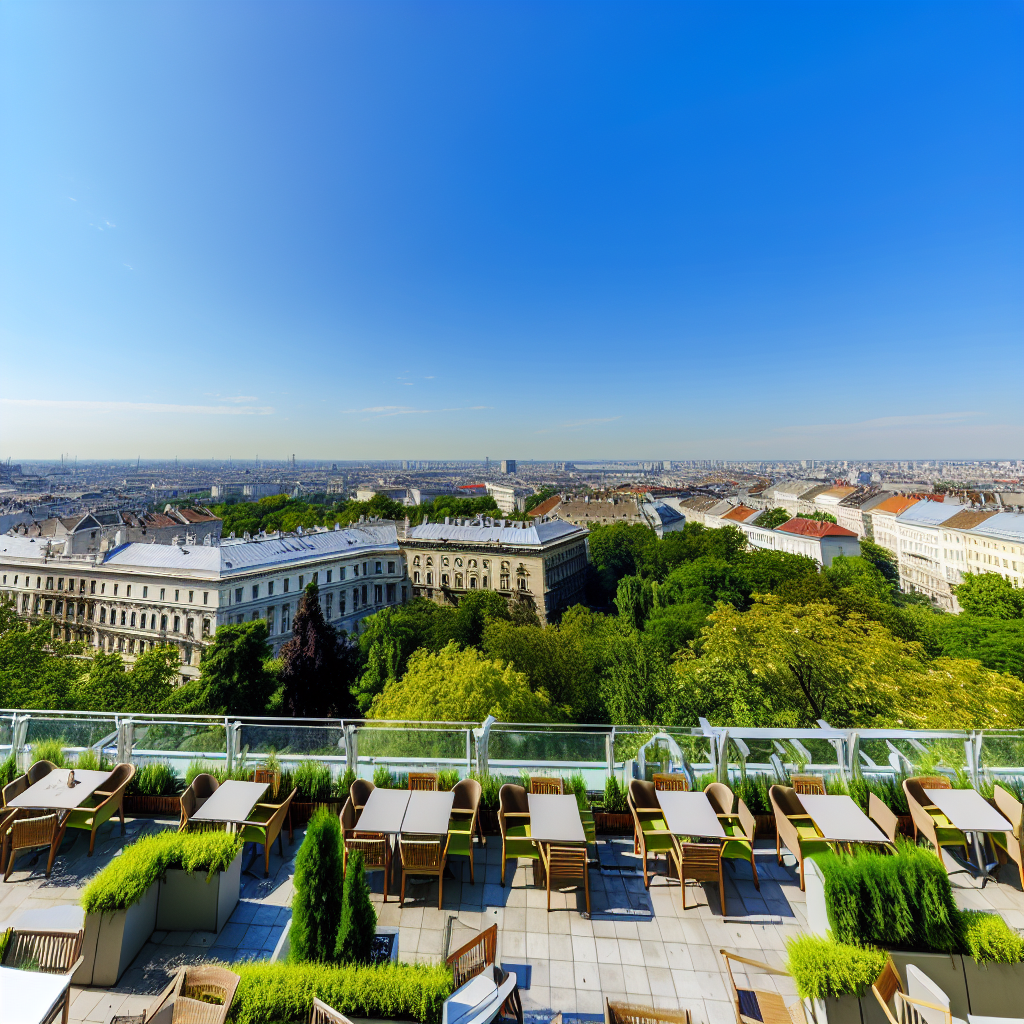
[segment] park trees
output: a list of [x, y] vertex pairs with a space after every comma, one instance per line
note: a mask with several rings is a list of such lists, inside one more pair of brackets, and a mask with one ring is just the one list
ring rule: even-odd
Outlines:
[[88, 671], [78, 682], [70, 698], [75, 708], [93, 711], [118, 711], [130, 713], [151, 713], [165, 710], [174, 691], [175, 681], [180, 668], [180, 653], [173, 645], [157, 646], [136, 657], [129, 669], [119, 653], [96, 651], [88, 663]]
[[1024, 591], [1016, 589], [1007, 579], [996, 573], [965, 573], [961, 583], [953, 587], [955, 595], [962, 608], [973, 615], [1004, 620], [1020, 619], [1024, 614]]
[[756, 520], [756, 525], [760, 528], [769, 529], [773, 529], [789, 521], [792, 517], [783, 507], [774, 507], [764, 511]]

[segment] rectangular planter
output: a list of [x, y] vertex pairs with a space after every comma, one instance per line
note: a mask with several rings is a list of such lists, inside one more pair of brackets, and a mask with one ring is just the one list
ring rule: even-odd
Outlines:
[[632, 815], [628, 813], [618, 813], [600, 812], [594, 811], [594, 817], [597, 834], [626, 835], [632, 834], [634, 830]]
[[1024, 964], [1006, 964], [998, 963], [978, 964], [972, 957], [964, 956], [962, 958], [971, 1014], [975, 1015], [1003, 1017], [1020, 1016], [1024, 1002]]
[[83, 950], [84, 961], [73, 977], [73, 984], [103, 987], [110, 987], [116, 984], [125, 970], [138, 954], [155, 929], [159, 899], [159, 882], [155, 882], [149, 888], [141, 901], [125, 910], [107, 914], [98, 913], [86, 914]]
[[180, 869], [170, 869], [159, 883], [159, 900], [155, 929], [170, 931], [208, 931], [218, 933], [227, 922], [239, 900], [242, 853], [239, 853], [227, 870], [215, 872], [209, 884], [206, 879], [207, 871], [187, 872]]
[[[969, 1013], [968, 995], [964, 974], [963, 958], [958, 954], [920, 953], [914, 952], [892, 951], [892, 958], [905, 985], [907, 976], [906, 968], [908, 964], [913, 964], [938, 985], [949, 998], [952, 1015], [966, 1021]], [[888, 1024], [886, 1017], [870, 989], [861, 1000], [863, 1024]]]
[[336, 801], [332, 800], [319, 802], [299, 801], [294, 800], [290, 806], [293, 827], [307, 823], [316, 811], [322, 808], [326, 808], [336, 815], [340, 815], [344, 805], [344, 801]]
[[839, 997], [826, 997], [822, 999], [804, 999], [805, 1009], [810, 1007], [810, 1013], [806, 1014], [807, 1020], [813, 1024], [863, 1024], [861, 1012], [861, 1002], [856, 995], [847, 995]]
[[124, 795], [124, 812], [133, 816], [155, 816], [180, 818], [181, 812], [180, 796], [170, 796]]

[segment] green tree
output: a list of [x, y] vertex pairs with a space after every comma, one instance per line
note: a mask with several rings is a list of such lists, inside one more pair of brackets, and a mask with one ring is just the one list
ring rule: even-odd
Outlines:
[[773, 507], [761, 513], [755, 521], [756, 525], [761, 528], [768, 529], [773, 529], [789, 521], [792, 517], [783, 507]]
[[694, 561], [682, 564], [673, 570], [658, 589], [658, 602], [662, 605], [700, 603], [710, 610], [718, 602], [725, 602], [740, 608], [747, 606], [749, 595], [749, 584], [741, 562], [703, 555]]
[[655, 609], [646, 622], [645, 631], [651, 638], [667, 665], [675, 653], [681, 650], [697, 638], [707, 619], [709, 609], [699, 601], [683, 604], [675, 604]]
[[76, 708], [93, 711], [118, 711], [128, 713], [157, 713], [165, 710], [173, 692], [176, 678], [181, 667], [179, 652], [173, 645], [157, 646], [138, 656], [129, 670], [120, 654], [97, 651], [90, 660], [87, 675], [80, 680], [73, 693], [72, 702]]
[[894, 588], [899, 586], [899, 574], [897, 557], [889, 550], [865, 538], [860, 541], [860, 556], [870, 561]]
[[1006, 620], [1020, 619], [1024, 614], [1024, 591], [1016, 589], [1009, 580], [996, 573], [965, 573], [962, 582], [952, 588], [963, 610], [977, 616]]
[[350, 856], [345, 874], [340, 924], [337, 935], [334, 959], [342, 963], [357, 963], [368, 964], [372, 961], [373, 945], [376, 932], [377, 916], [371, 900], [369, 887], [365, 876], [362, 851], [356, 850]]
[[816, 511], [812, 513], [798, 513], [797, 518], [830, 523], [838, 525], [836, 517], [829, 513], [821, 511]]
[[609, 647], [610, 665], [603, 687], [604, 699], [612, 724], [649, 724], [661, 721], [661, 714], [666, 697], [668, 677], [665, 662], [653, 638], [623, 623], [618, 631], [618, 635]]
[[545, 486], [538, 491], [526, 498], [524, 504], [524, 511], [528, 513], [530, 512], [549, 498], [555, 496], [558, 492], [553, 488]]
[[32, 626], [20, 620], [11, 604], [0, 600], [0, 706], [12, 708], [72, 709], [72, 695], [88, 664], [79, 658], [85, 649], [82, 643], [67, 643], [51, 637], [52, 624], [47, 621]]
[[592, 565], [601, 602], [610, 603], [616, 593], [619, 580], [625, 576], [637, 575], [648, 551], [658, 544], [657, 537], [651, 529], [642, 524], [617, 523], [609, 526], [595, 526], [590, 529], [588, 540]]
[[484, 631], [489, 623], [496, 620], [511, 621], [513, 616], [508, 599], [502, 593], [492, 590], [476, 590], [462, 597], [459, 601], [454, 620], [452, 638], [461, 645], [478, 647], [482, 642]]
[[881, 601], [890, 601], [892, 596], [892, 586], [879, 569], [867, 558], [856, 556], [838, 556], [834, 558], [831, 566], [823, 570], [824, 574], [834, 586], [840, 589], [850, 589], [866, 597]]
[[777, 551], [759, 550], [748, 554], [740, 561], [740, 566], [747, 583], [747, 590], [751, 593], [777, 593], [784, 586], [807, 577], [817, 577], [820, 569], [819, 563], [810, 557]]
[[626, 576], [619, 580], [615, 602], [620, 618], [636, 629], [642, 629], [654, 606], [654, 595], [651, 581], [637, 576]]
[[330, 961], [336, 953], [342, 914], [343, 874], [342, 839], [338, 816], [325, 808], [317, 811], [309, 821], [305, 838], [296, 854], [289, 958], [293, 962]]

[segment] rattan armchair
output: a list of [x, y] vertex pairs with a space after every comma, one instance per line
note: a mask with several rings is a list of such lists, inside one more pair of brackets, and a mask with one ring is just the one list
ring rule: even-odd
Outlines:
[[29, 785], [32, 785], [44, 778], [56, 769], [56, 766], [50, 761], [42, 759], [33, 763], [28, 770], [27, 775]]
[[272, 800], [277, 798], [280, 789], [281, 779], [281, 773], [279, 769], [271, 769], [264, 767], [257, 767], [253, 769], [253, 782], [258, 783], [267, 784], [269, 788], [269, 794]]
[[681, 1010], [672, 1010], [641, 1005], [612, 1002], [610, 998], [605, 998], [604, 1018], [605, 1024], [692, 1024], [691, 1011], [687, 1009]]
[[475, 884], [474, 859], [474, 833], [479, 826], [479, 810], [482, 788], [475, 779], [466, 779], [459, 782], [453, 789], [453, 806], [450, 814], [448, 856], [467, 856], [469, 861], [471, 884]]
[[952, 789], [951, 781], [944, 777], [914, 777], [903, 780], [902, 787], [907, 799], [914, 827], [915, 841], [922, 834], [930, 843], [941, 858], [941, 849], [945, 846], [958, 846], [963, 848], [965, 859], [969, 859], [969, 850], [965, 834], [954, 826], [927, 795], [927, 789]]
[[870, 791], [868, 803], [868, 816], [886, 835], [890, 842], [895, 843], [899, 823], [897, 817], [889, 807], [874, 793]]
[[797, 774], [791, 775], [792, 788], [799, 795], [826, 795], [826, 789], [823, 777], [817, 775]]
[[652, 777], [654, 785], [656, 791], [689, 791], [690, 785], [687, 777], [683, 772], [677, 773], [654, 773]]
[[551, 909], [551, 892], [553, 884], [553, 878], [562, 883], [571, 882], [584, 887], [586, 912], [590, 916], [589, 867], [587, 845], [577, 846], [542, 843], [540, 847], [541, 859], [545, 868], [548, 913]]
[[[85, 932], [66, 932], [11, 929], [9, 935], [1, 966], [17, 969], [24, 969], [59, 975], [71, 976], [85, 960], [81, 953]], [[56, 1008], [60, 1010], [63, 1024], [67, 1024], [70, 1004], [70, 985]], [[48, 1019], [54, 1022], [55, 1014]]]
[[673, 847], [670, 856], [680, 880], [682, 909], [687, 909], [686, 896], [686, 879], [698, 882], [714, 882], [718, 884], [719, 898], [723, 916], [725, 912], [725, 893], [722, 860], [722, 844], [717, 842], [709, 843], [683, 842], [673, 836]]
[[988, 833], [1001, 863], [1011, 860], [1017, 865], [1022, 885], [1024, 887], [1024, 806], [1006, 789], [996, 783], [994, 790], [994, 802], [997, 809], [1011, 822], [1012, 830], [1004, 833]]
[[749, 863], [755, 886], [759, 891], [759, 882], [754, 855], [754, 844], [756, 828], [756, 821], [743, 800], [737, 798], [733, 792], [726, 784], [717, 782], [708, 785], [704, 791], [728, 837], [722, 845], [722, 858], [736, 860], [743, 859]]
[[99, 828], [116, 813], [120, 815], [121, 835], [125, 835], [125, 819], [123, 807], [123, 797], [126, 788], [136, 773], [136, 767], [131, 764], [123, 763], [115, 766], [109, 777], [101, 789], [96, 790], [84, 805], [69, 812], [61, 823], [58, 835], [54, 842], [55, 848], [59, 848], [62, 839], [67, 828], [81, 829], [90, 833], [89, 856], [93, 856], [96, 834]]
[[[239, 832], [243, 842], [253, 842], [263, 846], [265, 870], [264, 878], [269, 877], [269, 866], [270, 850], [276, 838], [278, 840], [279, 854], [283, 857], [283, 844], [282, 829], [288, 816], [291, 802], [298, 790], [294, 788], [281, 804], [257, 803], [250, 813], [251, 817], [243, 823]], [[288, 842], [294, 842], [291, 834]]]
[[181, 818], [178, 831], [184, 831], [188, 829], [190, 819], [205, 803], [219, 787], [219, 782], [212, 774], [202, 773], [195, 776], [180, 798], [181, 810]]
[[800, 888], [804, 890], [804, 859], [810, 854], [827, 851], [831, 848], [821, 835], [810, 816], [806, 813], [793, 788], [776, 785], [770, 787], [769, 794], [776, 820], [776, 847], [778, 864], [782, 864], [781, 846], [783, 843], [798, 861]]
[[513, 784], [504, 784], [499, 791], [499, 823], [502, 839], [502, 860], [501, 881], [504, 886], [507, 858], [527, 858], [537, 861], [540, 856], [537, 846], [531, 839], [530, 818], [528, 796], [524, 787]]
[[530, 794], [537, 794], [560, 795], [564, 795], [564, 783], [562, 777], [538, 776], [531, 776], [530, 781]]
[[29, 788], [30, 782], [26, 773], [14, 779], [3, 788], [2, 792], [3, 804], [5, 807], [9, 805], [10, 801], [24, 792]]
[[380, 870], [384, 872], [383, 892], [385, 904], [388, 897], [388, 887], [392, 864], [392, 850], [388, 836], [382, 833], [360, 832], [356, 829], [356, 815], [350, 795], [344, 804], [340, 817], [343, 839], [343, 871], [347, 871], [349, 857], [358, 850], [362, 855], [364, 872], [372, 872]]
[[438, 909], [441, 910], [443, 894], [443, 874], [446, 861], [449, 836], [403, 835], [399, 838], [402, 862], [402, 871], [400, 905], [404, 906], [406, 879], [410, 876], [436, 876], [438, 881]]
[[733, 995], [733, 1001], [737, 1024], [803, 1024], [807, 1024], [802, 1001], [798, 1000], [787, 1007], [781, 995], [773, 991], [738, 988], [732, 969], [732, 962], [755, 968], [755, 973], [791, 977], [787, 972], [764, 963], [736, 955], [721, 948], [720, 953], [724, 958]]
[[497, 934], [496, 923], [479, 934], [447, 957], [445, 964], [453, 969], [453, 990], [457, 989], [495, 963]]
[[673, 835], [670, 833], [657, 797], [654, 783], [635, 779], [630, 782], [627, 797], [627, 802], [634, 821], [634, 848], [641, 856], [645, 888], [649, 888], [650, 881], [648, 875], [647, 862], [650, 855], [666, 854], [666, 858], [673, 855], [675, 847]]
[[361, 813], [370, 795], [376, 787], [372, 781], [358, 778], [353, 781], [350, 787], [350, 796], [352, 800], [357, 820]]
[[[173, 1007], [170, 1020], [172, 1024], [225, 1024], [240, 979], [238, 975], [224, 968], [203, 965], [178, 969], [178, 973], [146, 1014], [146, 1019], [151, 1020], [169, 1005]], [[221, 999], [219, 1003], [207, 1001], [211, 999]]]
[[439, 787], [439, 775], [435, 772], [409, 772], [408, 777], [408, 789], [411, 791], [438, 791]]
[[348, 1018], [320, 1000], [314, 997], [310, 1015], [310, 1019], [309, 1024], [353, 1024]]
[[8, 881], [19, 851], [48, 847], [49, 853], [45, 875], [49, 879], [59, 842], [55, 840], [57, 829], [57, 814], [52, 814], [34, 817], [28, 817], [23, 811], [10, 817], [10, 823], [4, 834], [2, 851], [0, 861], [6, 864], [4, 882]]

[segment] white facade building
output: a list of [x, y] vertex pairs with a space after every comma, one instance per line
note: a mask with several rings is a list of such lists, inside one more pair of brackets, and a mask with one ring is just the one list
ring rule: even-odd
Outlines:
[[[943, 524], [941, 534], [942, 543], [941, 557], [945, 578], [952, 587], [963, 581], [964, 574], [987, 572], [999, 574], [1017, 588], [1024, 588], [1024, 513], [1001, 511], [997, 508], [972, 509], [960, 511]], [[954, 611], [961, 610], [954, 596], [952, 601]]]
[[759, 528], [755, 523], [733, 523], [746, 533], [751, 548], [778, 551], [810, 557], [825, 567], [830, 567], [836, 556], [852, 557], [860, 555], [860, 542], [855, 533], [835, 524], [800, 518], [794, 518], [774, 529]]
[[942, 536], [944, 524], [965, 508], [962, 504], [922, 500], [909, 507], [895, 518], [898, 563], [901, 589], [907, 593], [922, 593], [947, 611], [954, 611], [953, 598], [941, 553], [943, 548]]

